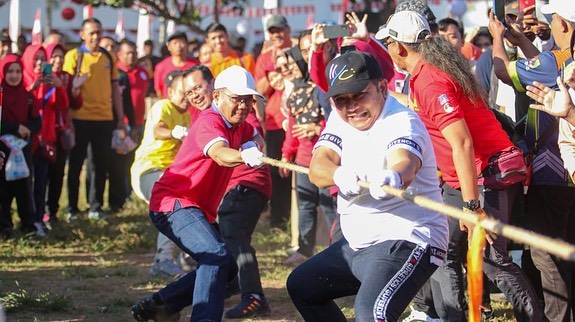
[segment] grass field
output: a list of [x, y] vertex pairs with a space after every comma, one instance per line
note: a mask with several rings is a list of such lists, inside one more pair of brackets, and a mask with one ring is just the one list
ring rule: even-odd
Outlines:
[[[152, 261], [157, 233], [148, 220], [146, 204], [139, 202], [130, 202], [125, 210], [106, 221], [89, 221], [86, 217], [70, 224], [58, 223], [45, 239], [18, 239], [0, 243], [0, 297], [7, 312], [7, 321], [133, 321], [129, 313], [129, 307], [151, 292], [165, 285], [169, 280], [149, 277], [147, 273]], [[291, 244], [287, 233], [270, 233], [267, 225], [261, 221], [252, 240], [257, 251], [264, 289], [272, 310], [271, 316], [260, 321], [302, 321], [285, 291], [285, 281], [291, 269], [281, 264], [286, 256], [285, 250]], [[492, 321], [514, 321], [509, 303], [494, 301], [496, 316]], [[353, 321], [353, 298], [345, 298], [338, 302], [349, 319]], [[226, 310], [239, 303], [239, 295], [226, 300]], [[189, 307], [183, 314], [181, 321], [187, 321], [190, 313]]]

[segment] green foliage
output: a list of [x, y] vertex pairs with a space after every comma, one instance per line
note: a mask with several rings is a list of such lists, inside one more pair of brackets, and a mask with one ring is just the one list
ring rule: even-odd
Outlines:
[[8, 293], [0, 298], [7, 312], [28, 312], [33, 311], [46, 313], [51, 312], [67, 312], [71, 305], [71, 300], [69, 297], [62, 295], [54, 295], [49, 292], [36, 294], [34, 291], [28, 291], [24, 289], [20, 289], [17, 291]]

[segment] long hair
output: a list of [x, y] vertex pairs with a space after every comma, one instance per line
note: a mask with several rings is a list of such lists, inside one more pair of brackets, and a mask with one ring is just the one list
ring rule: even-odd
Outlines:
[[441, 36], [432, 36], [424, 41], [418, 46], [418, 50], [424, 60], [431, 65], [439, 69], [449, 75], [462, 89], [466, 96], [470, 98], [479, 99], [485, 101], [487, 94], [483, 88], [479, 86], [474, 75], [471, 70], [471, 67], [468, 61], [457, 49]]

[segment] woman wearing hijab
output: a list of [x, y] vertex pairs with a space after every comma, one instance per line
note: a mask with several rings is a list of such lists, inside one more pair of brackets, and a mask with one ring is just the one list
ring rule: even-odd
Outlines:
[[[2, 101], [1, 136], [8, 134], [30, 142], [31, 136], [40, 132], [41, 123], [37, 101], [26, 89], [23, 84], [22, 65], [20, 58], [16, 55], [10, 54], [0, 60], [0, 79], [3, 92]], [[20, 229], [24, 235], [35, 234], [36, 230], [34, 224], [34, 208], [32, 196], [32, 174], [26, 178], [6, 182], [6, 174], [4, 168], [0, 172], [0, 238], [4, 239], [11, 238], [13, 233], [13, 225], [11, 217], [11, 204], [15, 197], [21, 222]], [[32, 157], [30, 143], [23, 148], [23, 152], [28, 168], [32, 170]], [[5, 144], [0, 143], [0, 149], [9, 158], [10, 151]]]
[[[294, 75], [294, 87], [287, 101], [287, 107], [289, 111], [288, 126], [282, 149], [282, 162], [292, 162], [295, 158], [295, 163], [305, 167], [309, 167], [314, 146], [318, 139], [321, 131], [325, 125], [325, 121], [331, 109], [326, 95], [313, 83], [309, 79], [308, 68], [297, 45], [286, 52], [288, 63]], [[335, 207], [334, 199], [330, 194], [329, 189], [320, 189], [311, 183], [307, 175], [296, 174], [296, 180], [299, 214], [299, 227], [298, 250], [287, 259], [283, 264], [295, 266], [300, 264], [313, 255], [317, 222], [317, 207], [321, 206], [330, 231], [330, 236], [337, 229]], [[289, 174], [288, 170], [280, 169], [280, 175], [285, 176]]]
[[42, 127], [40, 133], [34, 137], [33, 143], [34, 163], [34, 192], [35, 214], [35, 223], [37, 230], [37, 234], [40, 238], [45, 236], [42, 224], [45, 211], [45, 199], [49, 165], [55, 163], [57, 159], [57, 146], [56, 125], [59, 112], [65, 112], [69, 105], [66, 80], [52, 73], [51, 67], [47, 70], [43, 67], [47, 62], [47, 51], [40, 45], [29, 45], [25, 50], [22, 57], [24, 85], [34, 96], [39, 103], [42, 122]]
[[69, 150], [72, 148], [74, 133], [73, 124], [70, 117], [70, 109], [79, 109], [82, 105], [81, 87], [87, 78], [87, 74], [76, 77], [65, 72], [62, 68], [64, 60], [65, 48], [61, 45], [57, 43], [46, 45], [47, 60], [52, 66], [52, 76], [57, 83], [59, 78], [67, 86], [67, 96], [69, 103], [69, 108], [61, 109], [56, 109], [56, 119], [55, 128], [57, 153], [55, 162], [49, 164], [48, 168], [47, 197], [47, 215], [44, 219], [44, 223], [48, 225], [53, 221], [57, 220], [56, 215], [59, 209], [59, 202], [63, 185], [64, 171]]

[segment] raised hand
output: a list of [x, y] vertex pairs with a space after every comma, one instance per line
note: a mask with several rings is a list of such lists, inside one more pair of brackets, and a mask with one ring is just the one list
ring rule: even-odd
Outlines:
[[538, 82], [534, 82], [534, 86], [527, 86], [527, 95], [540, 104], [530, 104], [530, 108], [542, 111], [556, 117], [567, 118], [573, 114], [575, 109], [575, 105], [570, 95], [566, 86], [564, 86], [561, 80], [559, 76], [557, 79], [557, 84], [560, 91], [556, 91]]

